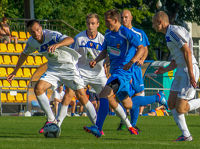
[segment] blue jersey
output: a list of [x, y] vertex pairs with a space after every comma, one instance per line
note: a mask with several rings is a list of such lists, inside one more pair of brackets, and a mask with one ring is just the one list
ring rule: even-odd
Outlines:
[[[134, 56], [136, 52], [136, 49], [139, 45], [143, 45], [142, 44], [137, 35], [133, 32], [127, 28], [123, 26], [121, 26], [118, 32], [114, 32], [109, 30], [106, 31], [105, 36], [105, 41], [102, 48], [107, 49], [107, 53], [109, 54], [110, 62], [110, 72], [111, 74], [114, 73], [120, 69], [123, 69], [123, 66], [129, 62]], [[128, 70], [127, 73], [130, 73], [131, 70]]]
[[[132, 88], [133, 86], [132, 96], [136, 93], [138, 93], [144, 90], [144, 83], [143, 79], [142, 74], [141, 66], [135, 66], [135, 68], [133, 72], [132, 81]], [[147, 36], [143, 30], [132, 27], [131, 30], [132, 31], [136, 34], [142, 43], [143, 46], [145, 47], [150, 45], [149, 40], [148, 42], [148, 38]]]
[[123, 70], [124, 65], [128, 63], [135, 56], [137, 49], [138, 46], [143, 44], [142, 43], [136, 34], [127, 28], [123, 26], [121, 26], [118, 31], [119, 32], [112, 32], [114, 31], [107, 30], [105, 34], [105, 41], [103, 45], [103, 49], [107, 49], [107, 53], [109, 54], [110, 62], [110, 70], [111, 76], [108, 80], [107, 84], [108, 84], [113, 81], [113, 80], [118, 79], [120, 83], [120, 86], [116, 95], [117, 95], [120, 100], [123, 100], [124, 96], [129, 95], [130, 95], [131, 89], [130, 85], [130, 81], [132, 78], [132, 72], [134, 69], [135, 65], [134, 65], [128, 70]]
[[138, 37], [142, 43], [143, 46], [145, 47], [150, 45], [148, 38], [146, 34], [143, 30], [135, 28], [136, 27], [132, 27], [131, 29]]

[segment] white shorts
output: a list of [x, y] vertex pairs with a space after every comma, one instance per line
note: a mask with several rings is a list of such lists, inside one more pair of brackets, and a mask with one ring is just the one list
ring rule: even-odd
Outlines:
[[43, 80], [51, 84], [52, 84], [52, 88], [53, 90], [57, 88], [59, 85], [64, 84], [68, 87], [72, 89], [73, 90], [78, 90], [85, 87], [84, 82], [80, 75], [79, 71], [77, 70], [75, 66], [73, 68], [73, 66], [69, 69], [65, 69], [69, 67], [68, 66], [67, 64], [62, 64], [59, 68], [59, 70], [57, 66], [54, 70], [54, 68], [48, 68], [46, 72], [41, 76], [40, 80]]
[[89, 79], [83, 76], [84, 83], [85, 85], [89, 85], [95, 90], [96, 94], [99, 94], [105, 86], [107, 82], [107, 80], [106, 76], [98, 77], [92, 78], [94, 79]]
[[[190, 99], [194, 98], [196, 91], [192, 85], [191, 85], [189, 76], [187, 67], [179, 67], [178, 69], [178, 66], [175, 74], [175, 77], [172, 84], [171, 89], [171, 91], [177, 91], [178, 93], [178, 97], [182, 99], [190, 100]], [[196, 82], [198, 81], [199, 77], [199, 69], [197, 65], [195, 64], [193, 64], [193, 71], [195, 78]]]

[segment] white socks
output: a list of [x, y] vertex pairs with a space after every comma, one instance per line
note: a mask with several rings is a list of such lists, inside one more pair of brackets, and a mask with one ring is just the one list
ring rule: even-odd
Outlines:
[[200, 99], [193, 99], [189, 101], [188, 102], [188, 103], [190, 107], [189, 111], [191, 111], [199, 108], [200, 106]]
[[51, 109], [49, 102], [49, 100], [45, 93], [42, 94], [38, 96], [37, 97], [39, 103], [42, 109], [45, 113], [47, 116], [48, 121], [52, 121], [51, 122], [55, 120], [55, 117]]
[[57, 125], [60, 127], [64, 119], [67, 115], [68, 109], [68, 105], [62, 105], [60, 110], [59, 115], [57, 119], [58, 121]]
[[182, 133], [185, 137], [189, 137], [191, 135], [189, 131], [186, 123], [185, 116], [184, 114], [180, 114], [175, 110], [177, 109], [172, 109], [171, 111], [175, 121], [179, 128], [182, 132]]
[[132, 126], [127, 116], [126, 115], [126, 114], [123, 109], [121, 105], [119, 103], [116, 109], [114, 109], [116, 114], [117, 114], [117, 117], [118, 115], [125, 124], [126, 124], [127, 128], [132, 127]]
[[97, 116], [96, 113], [96, 111], [92, 103], [88, 100], [88, 101], [84, 106], [84, 107], [86, 110], [88, 116], [93, 125], [95, 125]]

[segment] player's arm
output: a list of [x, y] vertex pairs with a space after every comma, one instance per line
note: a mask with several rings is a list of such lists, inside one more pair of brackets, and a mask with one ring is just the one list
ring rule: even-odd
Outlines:
[[59, 103], [63, 101], [57, 98], [54, 98], [55, 103], [56, 102], [60, 102]]
[[140, 60], [144, 53], [145, 49], [143, 45], [139, 45], [137, 48], [137, 51], [135, 55], [130, 61], [129, 63], [125, 64], [123, 69], [126, 70], [130, 69], [133, 64]]
[[97, 63], [102, 60], [106, 58], [107, 54], [107, 49], [105, 49], [96, 57], [97, 58], [89, 63], [89, 64], [91, 68], [94, 68]]
[[71, 37], [67, 37], [65, 38], [61, 41], [52, 45], [48, 47], [48, 52], [49, 52], [53, 53], [55, 50], [56, 49], [63, 46], [68, 46], [74, 43], [74, 39]]
[[18, 61], [14, 70], [11, 74], [8, 75], [7, 80], [11, 83], [12, 80], [15, 76], [17, 72], [22, 65], [25, 61], [28, 55], [23, 53], [21, 53], [21, 54]]
[[197, 86], [197, 81], [196, 83], [193, 71], [192, 56], [191, 51], [187, 44], [187, 43], [183, 45], [181, 49], [183, 53], [186, 64], [188, 68], [188, 72], [190, 77], [190, 82], [195, 89]]
[[137, 63], [139, 65], [143, 65], [146, 58], [147, 58], [148, 54], [148, 47], [147, 46], [143, 48], [145, 48], [145, 50], [143, 56], [141, 58]]
[[158, 74], [162, 74], [169, 71], [174, 70], [177, 66], [176, 62], [174, 61], [176, 60], [172, 60], [169, 65], [170, 66], [164, 67], [159, 67], [158, 70], [157, 70], [153, 73]]

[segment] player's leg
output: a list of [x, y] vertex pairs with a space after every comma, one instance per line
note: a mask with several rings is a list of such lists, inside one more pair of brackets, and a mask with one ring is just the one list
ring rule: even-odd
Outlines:
[[75, 95], [74, 91], [72, 89], [68, 88], [66, 88], [64, 97], [63, 98], [62, 107], [61, 105], [61, 110], [60, 110], [58, 118], [57, 119], [59, 128], [61, 126], [64, 119], [67, 115], [68, 109], [68, 107], [72, 99]]
[[89, 100], [84, 89], [84, 88], [80, 89], [79, 89], [75, 91], [76, 96], [81, 103], [83, 105], [87, 112], [87, 114], [91, 122], [94, 124], [96, 123], [96, 111], [93, 105]]
[[49, 102], [49, 100], [46, 94], [46, 90], [51, 87], [51, 84], [43, 80], [39, 80], [34, 89], [34, 91], [36, 95], [38, 101], [42, 109], [45, 113], [47, 116], [47, 120], [50, 121], [54, 121], [55, 119], [54, 115], [51, 109]]

